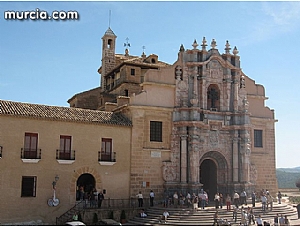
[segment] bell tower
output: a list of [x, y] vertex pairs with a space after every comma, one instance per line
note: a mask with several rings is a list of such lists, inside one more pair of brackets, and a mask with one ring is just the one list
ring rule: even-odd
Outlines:
[[102, 38], [102, 61], [101, 82], [101, 87], [105, 89], [106, 84], [104, 79], [108, 72], [110, 72], [115, 66], [115, 45], [117, 36], [114, 33], [111, 29], [110, 27], [109, 27]]

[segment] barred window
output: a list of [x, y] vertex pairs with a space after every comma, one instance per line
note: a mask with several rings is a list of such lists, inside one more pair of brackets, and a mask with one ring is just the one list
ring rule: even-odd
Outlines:
[[162, 122], [156, 121], [150, 121], [150, 141], [158, 142], [162, 142]]
[[263, 147], [263, 131], [261, 130], [254, 130], [254, 147]]
[[37, 180], [36, 176], [23, 176], [22, 178], [22, 182], [21, 197], [36, 197], [36, 180]]

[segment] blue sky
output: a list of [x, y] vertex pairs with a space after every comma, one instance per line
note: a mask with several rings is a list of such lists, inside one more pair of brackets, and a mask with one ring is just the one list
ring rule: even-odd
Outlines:
[[[153, 53], [158, 55], [160, 60], [167, 62], [171, 64], [176, 61], [179, 48], [182, 43], [186, 49], [191, 49], [194, 38], [200, 43], [205, 36], [209, 45], [212, 39], [216, 40], [220, 52], [224, 53], [225, 44], [227, 39], [232, 47], [237, 46], [241, 60], [241, 66], [245, 74], [260, 84], [264, 85], [267, 98], [266, 105], [275, 110], [276, 124], [276, 159], [277, 167], [293, 167], [300, 166], [300, 152], [297, 143], [300, 137], [298, 117], [300, 113], [298, 105], [300, 96], [300, 64], [299, 60], [300, 46], [300, 2], [265, 2], [253, 1], [247, 2], [239, 1], [203, 2], [199, 1], [185, 2], [180, 1], [172, 2], [135, 2], [112, 2], [108, 1], [100, 2], [95, 1], [89, 2], [10, 2], [0, 2], [0, 99], [59, 106], [68, 106], [67, 100], [77, 93], [99, 86], [100, 82], [100, 75], [96, 72], [101, 63], [101, 38], [109, 25], [117, 36], [116, 53], [124, 53], [124, 44], [128, 36], [130, 45], [130, 55], [142, 55], [144, 45], [146, 55]], [[72, 21], [14, 20], [4, 20], [4, 11], [11, 10], [17, 11], [36, 10], [36, 7], [49, 13], [55, 10], [63, 11], [76, 10], [79, 14], [81, 19]], [[111, 11], [111, 16], [109, 21], [109, 11]]]

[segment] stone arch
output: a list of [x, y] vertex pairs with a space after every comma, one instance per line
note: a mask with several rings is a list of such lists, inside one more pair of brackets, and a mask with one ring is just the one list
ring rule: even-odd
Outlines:
[[[200, 170], [200, 177], [201, 175], [201, 166], [204, 162], [205, 160], [209, 160], [212, 162], [210, 163], [214, 163], [216, 170], [216, 176], [215, 174], [216, 180], [216, 190], [219, 192], [225, 193], [228, 191], [228, 187], [227, 184], [229, 179], [228, 176], [228, 164], [226, 159], [220, 152], [216, 151], [208, 151], [210, 152], [206, 152], [201, 158], [199, 162]], [[209, 164], [213, 167], [214, 169], [213, 164]]]
[[75, 169], [72, 178], [71, 176], [70, 185], [70, 189], [69, 187], [70, 194], [70, 198], [71, 202], [76, 201], [76, 197], [77, 181], [79, 177], [83, 174], [90, 174], [94, 177], [95, 181], [95, 186], [98, 192], [99, 191], [103, 188], [102, 187], [101, 176], [100, 175], [94, 168], [86, 166], [82, 167], [81, 167], [76, 170]]

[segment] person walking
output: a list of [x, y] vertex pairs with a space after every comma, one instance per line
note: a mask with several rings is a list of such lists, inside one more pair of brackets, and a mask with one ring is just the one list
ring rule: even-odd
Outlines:
[[173, 197], [174, 207], [177, 208], [179, 199], [179, 197], [176, 191], [173, 195]]
[[255, 207], [256, 197], [256, 193], [253, 191], [251, 195], [252, 205], [252, 207]]
[[213, 217], [214, 222], [213, 223], [213, 227], [216, 223], [217, 227], [219, 224], [218, 220], [219, 221], [218, 211], [216, 211]]
[[215, 204], [215, 209], [218, 209], [219, 207], [220, 198], [219, 193], [216, 193], [214, 198]]
[[277, 195], [278, 199], [278, 204], [281, 204], [282, 195], [280, 191], [279, 190]]
[[150, 197], [150, 206], [153, 206], [154, 204], [154, 199], [155, 195], [153, 191], [154, 190], [151, 190], [149, 195]]
[[279, 214], [277, 214], [274, 218], [274, 226], [278, 226], [279, 224]]
[[139, 207], [143, 207], [143, 196], [140, 190], [139, 192], [136, 196], [138, 199], [138, 205]]
[[284, 217], [284, 224], [285, 226], [289, 226], [290, 224], [289, 220], [288, 219], [286, 214]]
[[235, 223], [237, 220], [238, 209], [236, 206], [233, 211], [233, 219]]
[[98, 194], [98, 208], [101, 208], [102, 204], [102, 202], [104, 199], [104, 195], [101, 190]]
[[230, 211], [231, 209], [231, 198], [229, 194], [229, 192], [226, 197], [226, 205], [227, 211]]
[[238, 193], [236, 192], [235, 192], [233, 197], [234, 201], [234, 205], [236, 206], [237, 209], [239, 206], [239, 199], [240, 197]]
[[192, 204], [191, 200], [191, 196], [189, 192], [187, 192], [186, 198], [187, 202], [187, 207], [190, 208], [188, 207]]

